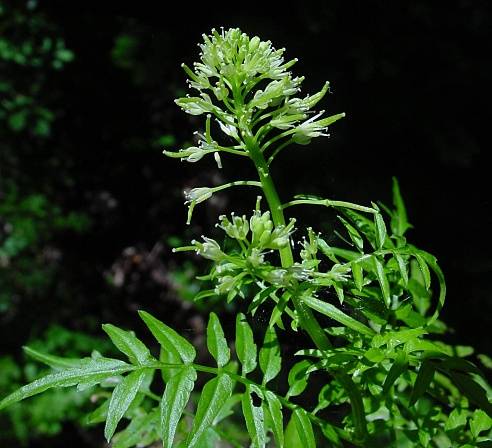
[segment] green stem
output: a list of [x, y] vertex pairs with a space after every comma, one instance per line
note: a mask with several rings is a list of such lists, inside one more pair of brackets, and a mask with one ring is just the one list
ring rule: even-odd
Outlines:
[[[245, 135], [245, 141], [246, 147], [256, 167], [260, 180], [264, 194], [269, 206], [273, 222], [276, 227], [281, 226], [285, 226], [285, 219], [281, 202], [271, 176], [264, 156], [254, 138]], [[301, 326], [309, 335], [319, 350], [324, 350], [332, 346], [327, 336], [312, 313], [311, 309], [304, 304], [295, 290], [292, 296], [292, 300], [300, 320]], [[294, 262], [293, 256], [290, 244], [288, 244], [280, 250], [281, 263], [283, 268], [288, 268], [292, 266]]]

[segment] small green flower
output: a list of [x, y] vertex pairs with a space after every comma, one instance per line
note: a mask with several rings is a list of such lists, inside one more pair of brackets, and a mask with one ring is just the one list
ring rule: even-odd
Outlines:
[[245, 240], [249, 232], [249, 224], [247, 219], [245, 215], [241, 217], [236, 216], [235, 217], [233, 213], [231, 216], [232, 222], [224, 215], [219, 216], [220, 224], [217, 226], [224, 230], [229, 237], [238, 240]]
[[202, 237], [205, 242], [202, 243], [193, 239], [192, 243], [196, 249], [197, 254], [205, 258], [216, 261], [219, 261], [225, 258], [225, 253], [221, 249], [219, 244], [213, 239], [203, 236]]

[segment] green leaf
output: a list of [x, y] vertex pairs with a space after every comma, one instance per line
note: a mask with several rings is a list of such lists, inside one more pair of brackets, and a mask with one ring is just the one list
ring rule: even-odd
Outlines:
[[222, 374], [207, 382], [203, 388], [197, 407], [196, 413], [191, 430], [184, 445], [188, 448], [192, 448], [196, 446], [205, 430], [209, 428], [213, 424], [214, 420], [219, 413], [224, 404], [232, 394], [233, 382], [227, 374]]
[[398, 266], [403, 282], [405, 289], [408, 285], [408, 276], [407, 265], [403, 258], [400, 254], [396, 253], [395, 252], [394, 256], [397, 262]]
[[409, 405], [413, 406], [420, 397], [422, 397], [429, 387], [434, 377], [435, 370], [435, 366], [433, 362], [427, 359], [422, 362], [411, 394]]
[[281, 360], [280, 347], [274, 327], [271, 327], [266, 330], [263, 346], [260, 351], [259, 358], [260, 367], [264, 375], [262, 384], [264, 385], [277, 376], [281, 368]]
[[242, 409], [246, 424], [247, 429], [251, 439], [252, 444], [251, 446], [255, 448], [261, 448], [265, 447], [265, 439], [266, 439], [263, 409], [261, 405], [257, 406], [253, 405], [253, 400], [251, 394], [256, 392], [248, 383], [246, 386], [246, 390], [243, 395], [242, 400]]
[[119, 422], [122, 418], [135, 397], [139, 389], [146, 374], [146, 370], [140, 369], [129, 374], [115, 387], [110, 400], [106, 422], [104, 431], [105, 439], [109, 442], [113, 435]]
[[105, 422], [109, 407], [109, 403], [110, 401], [111, 400], [107, 399], [98, 407], [88, 415], [87, 415], [86, 419], [86, 423], [90, 425]]
[[459, 429], [462, 430], [467, 423], [467, 411], [460, 409], [456, 408], [452, 410], [447, 419], [444, 427], [445, 431], [451, 431]]
[[472, 434], [474, 438], [478, 438], [481, 432], [490, 430], [492, 427], [492, 419], [482, 410], [479, 409], [475, 410], [472, 418], [470, 421], [470, 429]]
[[377, 257], [372, 258], [374, 261], [377, 279], [380, 285], [380, 286], [386, 306], [390, 309], [391, 303], [391, 296], [389, 283], [385, 273], [383, 262]]
[[175, 331], [145, 311], [139, 311], [140, 316], [158, 342], [165, 350], [173, 353], [173, 358], [175, 359], [179, 356], [183, 362], [183, 363], [188, 364], [192, 363], [196, 356], [196, 351], [192, 344], [191, 344], [184, 338]]
[[312, 425], [307, 413], [304, 409], [300, 408], [296, 408], [293, 413], [293, 417], [297, 431], [301, 444], [305, 448], [316, 448], [316, 445]]
[[159, 416], [157, 408], [148, 414], [146, 414], [135, 417], [125, 429], [114, 436], [112, 444], [112, 448], [131, 448], [137, 446], [147, 446], [154, 442], [158, 437], [157, 431]]
[[365, 335], [370, 336], [374, 336], [375, 332], [370, 328], [358, 321], [349, 316], [331, 304], [322, 301], [313, 297], [309, 296], [303, 297], [303, 301], [306, 305], [315, 310], [327, 316], [353, 330]]
[[118, 360], [100, 357], [96, 360], [91, 360], [81, 368], [70, 369], [50, 374], [32, 382], [22, 387], [3, 399], [0, 403], [0, 409], [29, 397], [40, 393], [54, 387], [67, 387], [76, 385], [82, 382], [90, 381], [99, 382], [107, 378], [121, 374], [134, 369], [134, 367], [122, 361]]
[[363, 239], [358, 230], [353, 227], [350, 223], [343, 218], [339, 216], [338, 215], [339, 220], [340, 220], [347, 230], [349, 236], [352, 241], [357, 249], [362, 253], [363, 251]]
[[364, 284], [363, 271], [361, 264], [355, 261], [351, 261], [351, 267], [354, 281], [356, 288], [360, 291], [362, 291], [363, 285]]
[[84, 359], [64, 358], [40, 352], [29, 347], [25, 346], [23, 348], [26, 354], [32, 358], [45, 364], [57, 370], [61, 369], [80, 368], [85, 364], [91, 360], [88, 358]]
[[161, 413], [160, 428], [160, 435], [162, 439], [164, 448], [168, 448], [172, 447], [176, 429], [184, 409], [188, 402], [196, 380], [197, 376], [195, 369], [190, 366], [185, 366], [175, 375], [167, 383], [160, 406]]
[[408, 229], [412, 227], [409, 223], [407, 217], [406, 208], [402, 197], [400, 192], [399, 185], [397, 179], [393, 176], [393, 203], [396, 210], [396, 214], [392, 220], [391, 226], [394, 234], [398, 236], [403, 236]]
[[257, 347], [254, 341], [252, 330], [247, 321], [246, 317], [243, 313], [239, 313], [236, 318], [236, 339], [235, 343], [237, 356], [242, 365], [242, 375], [244, 376], [255, 369], [257, 364]]
[[230, 351], [226, 339], [225, 339], [223, 330], [219, 320], [215, 313], [211, 312], [209, 318], [207, 329], [207, 346], [210, 353], [216, 361], [219, 368], [222, 367], [228, 363], [230, 358]]
[[408, 364], [407, 356], [404, 351], [399, 351], [387, 375], [383, 385], [383, 394], [387, 394], [392, 386], [399, 377], [406, 371]]
[[430, 274], [429, 268], [426, 263], [423, 257], [419, 254], [415, 254], [415, 257], [417, 261], [424, 280], [424, 285], [427, 290], [430, 288], [431, 279]]
[[152, 358], [148, 349], [133, 333], [121, 329], [111, 324], [105, 324], [101, 326], [111, 339], [114, 345], [123, 353], [127, 356], [132, 364], [141, 365], [145, 364]]
[[455, 384], [468, 399], [484, 411], [492, 418], [492, 403], [488, 400], [487, 391], [476, 381], [470, 375], [458, 372], [449, 372], [452, 379]]
[[306, 371], [313, 365], [310, 361], [305, 359], [295, 364], [290, 370], [288, 375], [288, 379], [289, 389], [287, 393], [287, 398], [300, 395], [305, 389], [308, 383], [309, 375]]
[[274, 393], [270, 391], [266, 391], [265, 396], [268, 409], [272, 422], [272, 431], [274, 435], [276, 443], [276, 447], [280, 448], [284, 447], [283, 417], [282, 410], [282, 406], [280, 401]]
[[367, 436], [367, 430], [365, 412], [361, 393], [357, 386], [349, 375], [344, 373], [339, 373], [335, 375], [336, 380], [340, 383], [348, 396], [352, 411], [352, 417], [355, 429], [355, 435], [357, 439], [364, 440]]
[[383, 218], [381, 214], [379, 213], [375, 213], [374, 218], [375, 222], [376, 234], [376, 242], [378, 249], [382, 249], [385, 243], [386, 238], [387, 234], [386, 226]]

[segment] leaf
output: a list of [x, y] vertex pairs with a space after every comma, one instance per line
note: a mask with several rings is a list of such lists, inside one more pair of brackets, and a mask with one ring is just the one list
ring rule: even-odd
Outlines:
[[123, 353], [127, 356], [132, 364], [138, 365], [142, 365], [148, 362], [152, 358], [148, 349], [139, 339], [130, 332], [121, 329], [111, 324], [102, 325], [103, 330], [107, 333], [114, 345]]
[[305, 410], [300, 408], [296, 408], [293, 413], [293, 417], [297, 431], [301, 444], [305, 448], [316, 448], [316, 445], [312, 425], [310, 420]]
[[219, 320], [215, 313], [211, 312], [209, 318], [207, 329], [207, 346], [210, 353], [216, 361], [219, 368], [227, 364], [230, 358], [230, 351], [226, 339], [225, 339], [223, 330]]
[[387, 308], [390, 308], [391, 304], [391, 296], [389, 283], [384, 270], [384, 266], [382, 261], [377, 257], [373, 258], [375, 264], [376, 274], [383, 296]]
[[114, 436], [112, 444], [112, 448], [131, 448], [139, 445], [143, 443], [147, 446], [154, 442], [158, 437], [156, 429], [157, 429], [159, 417], [159, 413], [157, 408], [148, 414], [135, 417], [125, 429]]
[[164, 448], [168, 448], [172, 447], [176, 429], [184, 409], [188, 402], [196, 380], [197, 376], [195, 369], [190, 366], [184, 366], [177, 374], [170, 378], [165, 389], [160, 406], [161, 413], [160, 424], [160, 436], [162, 439]]
[[315, 310], [346, 326], [347, 327], [360, 333], [369, 336], [374, 336], [375, 332], [370, 328], [365, 325], [349, 316], [331, 304], [322, 301], [313, 297], [309, 296], [303, 297], [303, 301], [306, 305]]
[[340, 220], [347, 230], [349, 236], [352, 241], [357, 249], [362, 253], [363, 251], [363, 239], [358, 230], [356, 229], [342, 217], [338, 216], [339, 220]]
[[99, 382], [105, 379], [134, 369], [134, 367], [122, 361], [108, 358], [99, 358], [96, 360], [90, 360], [81, 368], [70, 369], [47, 375], [28, 384], [18, 389], [3, 399], [0, 403], [0, 409], [29, 397], [40, 393], [54, 387], [67, 387], [76, 385], [81, 382], [90, 381], [95, 381]]
[[339, 373], [335, 375], [336, 380], [340, 383], [348, 396], [352, 411], [352, 417], [355, 429], [355, 434], [357, 439], [364, 440], [367, 436], [367, 430], [365, 412], [361, 393], [357, 386], [349, 375], [344, 373]]
[[108, 399], [107, 399], [98, 407], [88, 415], [87, 415], [86, 419], [86, 423], [90, 425], [104, 422], [106, 419], [107, 413], [109, 408], [109, 404], [110, 400]]
[[283, 417], [282, 410], [282, 406], [280, 401], [274, 393], [270, 391], [266, 391], [265, 396], [268, 409], [272, 422], [272, 431], [274, 435], [276, 443], [276, 447], [280, 448], [284, 447]]
[[64, 358], [40, 352], [29, 347], [25, 346], [23, 348], [26, 354], [32, 358], [45, 364], [55, 369], [61, 369], [80, 368], [90, 360], [88, 358], [84, 359]]
[[257, 347], [254, 341], [252, 330], [247, 321], [246, 317], [243, 313], [239, 313], [236, 318], [236, 338], [235, 345], [238, 358], [242, 365], [242, 375], [244, 376], [255, 369], [257, 364]]
[[419, 254], [415, 254], [415, 257], [417, 261], [424, 280], [424, 285], [427, 291], [430, 287], [431, 280], [429, 268], [426, 263], [423, 257]]
[[248, 383], [246, 386], [246, 390], [243, 394], [242, 401], [242, 409], [246, 424], [247, 429], [251, 439], [252, 444], [251, 446], [255, 448], [261, 448], [265, 447], [265, 439], [266, 439], [263, 409], [261, 405], [257, 406], [253, 405], [252, 393], [256, 393]]
[[105, 438], [109, 442], [113, 435], [119, 422], [122, 418], [136, 395], [142, 383], [143, 378], [146, 374], [145, 370], [142, 369], [129, 373], [115, 388], [110, 399], [104, 432]]
[[407, 267], [406, 263], [401, 255], [395, 252], [394, 256], [397, 262], [398, 266], [403, 282], [405, 289], [408, 285], [408, 276]]
[[232, 394], [232, 389], [233, 385], [230, 377], [226, 374], [222, 374], [207, 382], [203, 388], [197, 407], [196, 413], [191, 430], [186, 440], [185, 445], [187, 448], [191, 448], [196, 446], [205, 430], [209, 428], [213, 424], [214, 420], [219, 413], [223, 405]]
[[385, 243], [386, 238], [387, 234], [386, 226], [383, 218], [381, 214], [379, 213], [375, 213], [374, 218], [375, 222], [376, 234], [376, 242], [378, 249], [382, 249]]
[[[289, 389], [286, 396], [287, 398], [300, 395], [304, 391], [308, 384], [309, 374], [307, 374], [307, 370], [311, 367], [312, 363], [308, 360], [305, 359], [295, 364], [291, 369], [288, 375], [288, 379]], [[322, 353], [321, 356], [325, 356]]]
[[403, 236], [408, 229], [412, 227], [409, 223], [407, 217], [406, 208], [402, 197], [400, 193], [399, 185], [397, 179], [393, 176], [393, 203], [396, 210], [396, 214], [392, 220], [391, 225], [393, 233], [398, 236]]
[[196, 351], [192, 344], [191, 344], [184, 338], [175, 331], [145, 311], [139, 311], [138, 313], [160, 345], [166, 350], [173, 353], [175, 359], [179, 356], [183, 362], [183, 363], [188, 364], [192, 363], [196, 356]]
[[387, 375], [383, 385], [383, 394], [387, 394], [392, 386], [395, 382], [403, 373], [407, 369], [408, 363], [407, 357], [404, 351], [399, 351]]
[[264, 375], [262, 384], [264, 385], [277, 376], [281, 368], [281, 360], [280, 347], [274, 327], [270, 328], [267, 328], [265, 335], [264, 342], [259, 354], [259, 359], [260, 367]]
[[468, 399], [484, 411], [492, 418], [492, 403], [488, 400], [487, 391], [476, 381], [470, 375], [458, 372], [450, 372], [450, 376], [455, 384]]
[[361, 264], [355, 261], [351, 261], [351, 267], [354, 281], [356, 288], [360, 291], [362, 291], [363, 285], [364, 284], [363, 271]]
[[482, 410], [479, 409], [475, 410], [472, 418], [470, 421], [470, 429], [472, 434], [474, 438], [478, 438], [481, 432], [490, 430], [492, 427], [492, 419]]
[[427, 359], [422, 362], [422, 363], [418, 372], [412, 392], [410, 397], [409, 406], [413, 406], [420, 397], [422, 397], [429, 387], [432, 380], [433, 380], [435, 371], [435, 366], [433, 362]]

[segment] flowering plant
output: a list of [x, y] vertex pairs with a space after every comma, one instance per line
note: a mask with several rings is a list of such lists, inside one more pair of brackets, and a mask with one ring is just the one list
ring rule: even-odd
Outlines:
[[[481, 370], [468, 358], [473, 352], [472, 348], [448, 345], [437, 339], [447, 328], [439, 318], [446, 291], [444, 276], [434, 256], [408, 243], [405, 233], [411, 228], [397, 181], [393, 179], [393, 207], [373, 203], [369, 206], [310, 196], [299, 196], [282, 203], [269, 169], [280, 151], [292, 144], [306, 145], [314, 138], [328, 136], [328, 128], [345, 114], [327, 116], [313, 110], [330, 90], [327, 82], [316, 95], [298, 96], [304, 77], [294, 77], [290, 70], [297, 60], [284, 61], [284, 49], [274, 49], [271, 43], [233, 29], [202, 36], [200, 59], [192, 68], [182, 65], [196, 94], [175, 100], [187, 114], [205, 116], [204, 131], [198, 134], [198, 144], [166, 155], [194, 163], [211, 153], [221, 168], [224, 153], [249, 159], [256, 169], [258, 179], [233, 181], [220, 186], [195, 188], [186, 193], [189, 223], [195, 206], [219, 191], [236, 186], [256, 187], [261, 192], [251, 216], [221, 215], [217, 226], [223, 234], [222, 240], [205, 237], [175, 251], [192, 251], [213, 262], [207, 275], [200, 277], [213, 283], [213, 288], [199, 292], [196, 301], [219, 295], [244, 310], [236, 313], [234, 341], [227, 339], [218, 315], [210, 313], [207, 329], [207, 346], [213, 365], [196, 363], [196, 348], [174, 330], [145, 311], [138, 313], [161, 348], [158, 358], [132, 333], [108, 324], [102, 327], [127, 360], [105, 358], [96, 352], [89, 359], [65, 359], [28, 349], [28, 354], [56, 369], [53, 373], [19, 389], [0, 403], [0, 408], [51, 388], [71, 386], [109, 388], [113, 390], [89, 418], [93, 422], [105, 422], [105, 435], [115, 448], [146, 446], [160, 439], [164, 447], [212, 447], [223, 441], [232, 446], [314, 447], [319, 446], [477, 447], [490, 446], [492, 421], [491, 391]], [[296, 219], [285, 219], [285, 210], [304, 205], [335, 209], [343, 234], [323, 235], [308, 227], [297, 248], [293, 243]], [[292, 360], [287, 357], [281, 341], [297, 336], [302, 346]], [[260, 311], [267, 316], [266, 328], [252, 330], [252, 317]], [[155, 371], [159, 371], [166, 386], [159, 395], [152, 390]], [[237, 422], [240, 414], [247, 435], [229, 428]], [[122, 418], [130, 421], [124, 430], [114, 434]], [[200, 389], [197, 375], [210, 377]]]

